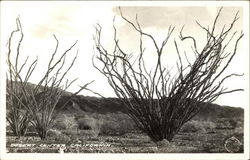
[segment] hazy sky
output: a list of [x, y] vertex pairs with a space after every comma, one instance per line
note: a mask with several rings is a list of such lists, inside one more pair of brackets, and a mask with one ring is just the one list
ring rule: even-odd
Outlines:
[[[76, 91], [77, 84], [82, 85], [95, 79], [95, 81], [89, 88], [107, 97], [111, 97], [115, 95], [104, 76], [92, 67], [93, 45], [94, 26], [98, 23], [103, 27], [103, 43], [109, 47], [113, 44], [112, 40], [113, 36], [112, 23], [115, 14], [116, 18], [115, 24], [118, 30], [118, 35], [121, 42], [121, 46], [129, 53], [138, 52], [138, 34], [127, 24], [119, 18], [119, 13], [116, 6], [121, 5], [123, 13], [127, 18], [134, 21], [136, 13], [143, 29], [156, 37], [157, 42], [161, 43], [170, 25], [175, 26], [175, 30], [166, 49], [165, 48], [163, 57], [170, 65], [175, 64], [176, 52], [173, 43], [174, 38], [178, 42], [182, 53], [189, 50], [191, 43], [181, 43], [178, 37], [181, 27], [185, 24], [184, 35], [191, 35], [198, 39], [198, 49], [201, 49], [205, 42], [206, 35], [204, 31], [199, 28], [195, 22], [196, 19], [205, 26], [211, 26], [218, 10], [219, 6], [212, 5], [208, 6], [200, 6], [196, 5], [190, 6], [168, 6], [168, 4], [152, 5], [143, 6], [139, 3], [133, 4], [127, 4], [109, 3], [71, 2], [37, 2], [33, 1], [13, 2], [2, 2], [1, 11], [1, 45], [2, 53], [6, 53], [6, 46], [7, 40], [12, 30], [16, 29], [15, 19], [19, 14], [22, 25], [24, 34], [25, 35], [22, 48], [22, 59], [29, 55], [31, 59], [39, 56], [39, 61], [36, 71], [31, 79], [34, 84], [39, 78], [45, 70], [45, 66], [48, 62], [48, 57], [52, 54], [56, 43], [53, 37], [54, 33], [60, 41], [59, 48], [59, 52], [69, 48], [77, 39], [78, 42], [75, 48], [70, 52], [69, 61], [75, 54], [78, 49], [79, 51], [78, 58], [68, 77], [70, 79], [79, 78], [75, 85], [69, 90]], [[248, 40], [246, 35], [239, 45], [237, 54], [231, 65], [228, 69], [228, 73], [236, 72], [245, 74], [245, 77], [235, 77], [224, 84], [230, 89], [239, 88], [243, 88], [247, 91], [234, 93], [229, 95], [225, 95], [218, 99], [215, 103], [226, 105], [242, 107], [246, 107], [248, 103], [248, 70], [249, 66], [248, 49], [244, 44]], [[233, 30], [239, 32], [246, 29], [247, 24], [244, 20], [245, 16], [243, 16], [245, 11], [242, 6], [228, 6], [224, 8], [218, 22], [219, 29], [225, 24], [228, 26], [237, 11], [239, 11], [239, 19]], [[153, 63], [155, 56], [150, 54], [152, 50], [152, 45], [147, 41], [148, 64]], [[88, 92], [83, 92], [80, 94], [89, 95], [93, 95]]]

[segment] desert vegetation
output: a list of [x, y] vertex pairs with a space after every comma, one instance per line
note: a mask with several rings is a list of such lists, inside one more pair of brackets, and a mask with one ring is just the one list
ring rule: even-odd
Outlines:
[[[134, 153], [138, 152], [143, 153], [225, 153], [229, 152], [224, 148], [225, 141], [234, 135], [241, 143], [243, 148], [243, 140], [244, 136], [243, 125], [243, 119], [241, 117], [244, 111], [241, 109], [235, 109], [235, 112], [239, 112], [238, 118], [231, 119], [230, 115], [225, 117], [219, 116], [213, 118], [213, 120], [204, 120], [204, 114], [208, 113], [203, 111], [194, 117], [194, 119], [184, 124], [180, 130], [175, 136], [171, 142], [165, 141], [165, 140], [155, 143], [144, 133], [139, 130], [131, 118], [125, 113], [118, 110], [122, 108], [122, 106], [115, 111], [103, 113], [102, 110], [105, 110], [105, 103], [109, 104], [108, 100], [103, 99], [103, 100], [101, 109], [95, 111], [95, 113], [87, 112], [81, 116], [79, 116], [79, 111], [71, 109], [70, 115], [68, 110], [60, 111], [62, 113], [54, 121], [55, 125], [48, 131], [46, 139], [41, 140], [32, 126], [28, 127], [26, 135], [17, 140], [10, 130], [7, 131], [7, 147], [10, 152], [38, 152], [58, 153], [59, 147], [55, 146], [47, 146], [50, 144], [65, 144], [66, 146], [65, 153]], [[29, 142], [36, 145], [33, 147], [23, 147], [13, 146], [13, 144], [29, 144]], [[234, 126], [220, 127], [222, 123], [227, 124], [231, 121], [235, 121], [238, 125]], [[211, 104], [206, 107], [213, 109], [215, 105]], [[75, 127], [65, 127], [70, 123]], [[209, 117], [213, 116], [215, 112], [210, 112]], [[228, 108], [225, 108], [221, 111], [226, 112]], [[99, 122], [100, 126], [95, 127]], [[42, 144], [47, 144], [43, 147], [41, 147]], [[84, 115], [88, 115], [88, 119]], [[88, 105], [82, 105], [86, 107]], [[81, 127], [82, 125], [86, 127]]]
[[[20, 62], [22, 42], [24, 35], [19, 17], [16, 19], [17, 29], [13, 31], [9, 37], [7, 59], [8, 68], [7, 77], [7, 113], [7, 145], [8, 152], [36, 152], [103, 153], [131, 153], [135, 152], [150, 153], [210, 153], [243, 152], [244, 140], [243, 123], [244, 121], [244, 109], [219, 106], [212, 103], [219, 97], [225, 94], [244, 90], [236, 88], [231, 90], [223, 87], [224, 82], [234, 76], [243, 76], [235, 73], [227, 75], [223, 74], [236, 54], [239, 41], [243, 38], [243, 33], [232, 32], [233, 27], [239, 18], [237, 12], [228, 27], [217, 29], [218, 22], [223, 9], [221, 7], [210, 27], [205, 27], [197, 21], [197, 28], [203, 30], [206, 38], [206, 44], [200, 49], [196, 48], [198, 41], [192, 36], [184, 36], [184, 26], [179, 32], [179, 41], [183, 43], [191, 40], [194, 60], [190, 61], [186, 55], [182, 55], [176, 40], [173, 41], [178, 58], [175, 68], [176, 73], [172, 73], [171, 69], [165, 66], [162, 59], [167, 44], [171, 43], [170, 39], [175, 30], [174, 26], [169, 26], [166, 37], [159, 45], [154, 36], [145, 32], [136, 15], [135, 22], [125, 17], [121, 8], [118, 9], [121, 17], [139, 36], [139, 53], [134, 55], [126, 53], [120, 44], [114, 17], [113, 24], [114, 33], [113, 37], [114, 51], [109, 51], [102, 43], [102, 28], [100, 24], [95, 25], [93, 66], [106, 77], [117, 98], [107, 98], [89, 89], [88, 86], [91, 82], [80, 86], [79, 90], [73, 93], [66, 91], [78, 79], [68, 80], [67, 76], [77, 59], [77, 52], [70, 61], [66, 58], [76, 45], [77, 41], [68, 47], [62, 54], [58, 54], [59, 41], [54, 34], [55, 48], [40, 80], [36, 85], [29, 82], [36, 69], [39, 57], [30, 62], [28, 56], [24, 62]], [[144, 55], [146, 47], [145, 39], [149, 39], [154, 49], [157, 60], [150, 70], [146, 64]], [[77, 95], [83, 90], [88, 90], [102, 97], [88, 97]], [[19, 32], [20, 38], [13, 49], [13, 36]], [[233, 47], [232, 51], [228, 51], [229, 44]]]
[[[193, 42], [193, 53], [196, 59], [191, 63], [186, 56], [186, 60], [187, 65], [185, 66], [176, 41], [174, 42], [179, 59], [177, 63], [177, 73], [171, 75], [171, 70], [162, 64], [162, 57], [164, 50], [175, 28], [171, 26], [168, 29], [167, 35], [163, 41], [159, 45], [151, 34], [144, 32], [136, 16], [136, 22], [132, 22], [123, 15], [121, 8], [119, 8], [120, 14], [123, 20], [129, 24], [138, 34], [139, 38], [139, 56], [134, 60], [132, 54], [125, 53], [119, 42], [117, 35], [117, 30], [114, 23], [114, 50], [109, 52], [103, 45], [101, 37], [102, 31], [102, 27], [98, 24], [96, 28], [95, 45], [97, 52], [96, 58], [103, 64], [98, 66], [94, 63], [95, 68], [105, 76], [106, 76], [110, 85], [118, 97], [124, 102], [129, 115], [134, 121], [139, 129], [144, 132], [155, 142], [164, 140], [171, 141], [182, 126], [197, 114], [200, 109], [199, 106], [208, 104], [212, 102], [222, 95], [229, 93], [244, 90], [240, 89], [227, 90], [222, 83], [233, 76], [242, 76], [234, 73], [226, 76], [221, 76], [232, 60], [236, 53], [238, 43], [243, 36], [243, 33], [240, 33], [237, 38], [232, 52], [226, 52], [228, 45], [235, 36], [236, 32], [231, 35], [230, 31], [238, 19], [238, 12], [235, 16], [228, 28], [224, 27], [216, 34], [217, 25], [222, 9], [220, 9], [211, 27], [204, 27], [197, 20], [196, 22], [199, 27], [204, 30], [207, 41], [205, 45], [202, 49], [198, 50], [195, 37], [189, 36], [183, 36], [183, 27], [180, 32], [180, 40], [185, 41], [190, 38]], [[154, 47], [157, 60], [152, 70], [147, 69], [144, 59], [144, 52], [146, 48], [143, 38], [147, 38], [152, 41], [151, 45]]]
[[[22, 42], [24, 35], [22, 31], [22, 27], [19, 18], [16, 18], [17, 29], [11, 33], [8, 44], [8, 69], [9, 69], [7, 81], [7, 105], [11, 106], [7, 114], [7, 119], [9, 123], [14, 134], [15, 134], [19, 137], [24, 135], [28, 125], [30, 123], [34, 126], [40, 138], [43, 139], [47, 137], [47, 133], [56, 115], [54, 110], [60, 98], [65, 92], [77, 79], [70, 81], [65, 78], [67, 74], [70, 70], [74, 64], [77, 57], [77, 53], [71, 62], [70, 65], [65, 67], [66, 56], [76, 44], [77, 41], [61, 54], [58, 59], [55, 58], [59, 46], [59, 42], [55, 35], [54, 36], [56, 43], [54, 53], [52, 53], [48, 64], [47, 69], [38, 84], [33, 87], [27, 87], [29, 79], [32, 75], [35, 70], [38, 61], [38, 57], [28, 65], [28, 56], [25, 61], [19, 66], [19, 56], [21, 56], [20, 50]], [[13, 36], [18, 31], [21, 35], [16, 48], [16, 56], [14, 56], [14, 64], [12, 58], [13, 50], [11, 44]], [[76, 92], [71, 95], [76, 95], [88, 85], [87, 83]], [[26, 66], [27, 70], [24, 77], [21, 76], [21, 73]], [[70, 97], [65, 103], [70, 100]]]

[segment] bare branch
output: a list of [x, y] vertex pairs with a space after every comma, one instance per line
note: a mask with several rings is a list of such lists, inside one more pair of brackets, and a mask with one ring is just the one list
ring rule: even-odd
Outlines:
[[[239, 89], [228, 90], [223, 87], [223, 83], [228, 79], [234, 76], [243, 76], [238, 74], [230, 74], [224, 77], [221, 76], [229, 65], [236, 53], [238, 44], [243, 35], [242, 33], [236, 40], [233, 53], [223, 53], [226, 47], [236, 35], [236, 31], [227, 42], [225, 37], [228, 36], [235, 22], [238, 20], [237, 13], [228, 30], [224, 26], [218, 35], [216, 32], [216, 26], [223, 8], [220, 8], [211, 27], [204, 27], [196, 20], [197, 25], [203, 29], [206, 33], [207, 43], [203, 46], [201, 51], [198, 51], [197, 40], [192, 36], [183, 36], [183, 26], [180, 32], [181, 41], [192, 40], [192, 48], [196, 59], [190, 63], [185, 52], [185, 59], [188, 65], [184, 65], [182, 56], [175, 39], [174, 44], [178, 55], [177, 72], [173, 77], [170, 73], [170, 68], [162, 66], [161, 57], [164, 49], [175, 27], [169, 26], [166, 38], [162, 41], [161, 45], [157, 45], [154, 36], [143, 31], [136, 14], [135, 24], [124, 16], [120, 7], [118, 9], [123, 20], [129, 24], [140, 37], [139, 42], [139, 55], [133, 62], [131, 56], [121, 49], [117, 35], [117, 30], [114, 24], [115, 19], [113, 20], [114, 38], [114, 51], [110, 52], [106, 50], [101, 41], [101, 35], [102, 29], [100, 25], [95, 26], [96, 34], [94, 38], [96, 52], [95, 57], [99, 62], [103, 66], [99, 67], [95, 64], [93, 56], [92, 62], [94, 67], [107, 78], [110, 85], [118, 97], [124, 102], [129, 115], [135, 122], [142, 131], [146, 132], [153, 141], [159, 141], [163, 139], [171, 140], [181, 127], [185, 123], [198, 113], [201, 105], [205, 105], [212, 102], [221, 95], [243, 90]], [[145, 50], [142, 37], [148, 38], [152, 41], [151, 45], [155, 48], [157, 59], [153, 70], [148, 71], [143, 58]]]

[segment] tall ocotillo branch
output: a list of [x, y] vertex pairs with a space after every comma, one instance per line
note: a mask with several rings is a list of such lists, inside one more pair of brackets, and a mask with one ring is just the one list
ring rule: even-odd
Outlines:
[[[219, 35], [215, 35], [216, 25], [222, 10], [221, 8], [216, 17], [211, 31], [202, 26], [197, 22], [200, 27], [206, 31], [207, 37], [207, 42], [202, 51], [198, 51], [195, 38], [191, 36], [183, 36], [183, 27], [180, 33], [181, 40], [192, 39], [194, 46], [193, 50], [196, 59], [192, 62], [189, 61], [185, 52], [185, 55], [188, 65], [184, 66], [183, 60], [176, 41], [174, 41], [178, 57], [177, 68], [177, 72], [176, 76], [172, 76], [169, 69], [164, 67], [161, 60], [164, 48], [169, 41], [171, 35], [175, 28], [171, 26], [168, 29], [166, 38], [162, 41], [161, 46], [157, 44], [155, 38], [150, 34], [143, 31], [137, 17], [135, 23], [127, 19], [123, 14], [121, 8], [119, 8], [122, 19], [130, 25], [140, 37], [139, 42], [139, 57], [134, 61], [132, 61], [132, 55], [125, 53], [121, 46], [117, 37], [117, 30], [114, 24], [114, 48], [112, 52], [106, 50], [101, 41], [102, 27], [98, 24], [96, 27], [96, 33], [94, 37], [96, 51], [98, 52], [96, 57], [103, 66], [97, 66], [93, 59], [93, 66], [102, 73], [107, 78], [110, 85], [118, 97], [124, 101], [129, 115], [135, 122], [139, 128], [149, 135], [153, 141], [158, 141], [165, 139], [171, 141], [174, 136], [179, 130], [183, 124], [189, 120], [198, 113], [201, 105], [207, 104], [212, 102], [221, 95], [224, 94], [243, 90], [237, 89], [227, 91], [221, 86], [225, 80], [233, 76], [241, 76], [237, 74], [232, 74], [225, 77], [220, 77], [232, 60], [236, 53], [238, 42], [243, 36], [242, 32], [234, 45], [234, 50], [232, 54], [223, 52], [236, 33], [233, 34], [229, 41], [225, 40], [234, 24], [238, 19], [237, 14], [228, 29], [224, 28]], [[157, 59], [155, 69], [148, 71], [144, 59], [144, 53], [145, 49], [143, 43], [143, 37], [150, 39], [156, 52]], [[216, 85], [218, 78], [222, 78]], [[226, 64], [221, 69], [224, 62]], [[114, 18], [113, 25], [116, 20]]]
[[[41, 138], [43, 139], [47, 137], [47, 132], [56, 116], [55, 109], [56, 106], [61, 97], [66, 91], [77, 79], [74, 79], [70, 81], [66, 79], [67, 75], [72, 68], [77, 58], [78, 51], [71, 61], [68, 67], [66, 67], [66, 58], [68, 54], [73, 48], [77, 43], [77, 41], [61, 54], [57, 60], [56, 56], [58, 52], [59, 42], [54, 34], [54, 38], [56, 41], [56, 46], [54, 51], [50, 59], [45, 73], [40, 80], [37, 85], [30, 87], [28, 85], [28, 80], [33, 74], [35, 70], [37, 64], [38, 58], [35, 60], [28, 66], [26, 76], [23, 78], [20, 73], [27, 63], [28, 57], [19, 70], [17, 63], [19, 62], [20, 48], [22, 43], [23, 35], [22, 30], [19, 28], [18, 30], [13, 32], [14, 33], [20, 30], [22, 35], [21, 39], [18, 44], [17, 50], [17, 54], [14, 65], [12, 64], [10, 56], [11, 50], [8, 55], [9, 72], [16, 78], [12, 82], [18, 84], [18, 88], [16, 88], [19, 94], [16, 94], [16, 92], [9, 92], [17, 101], [28, 114], [32, 121], [30, 121], [35, 128]], [[83, 86], [82, 85], [78, 91], [70, 95], [66, 103], [74, 96], [86, 88], [86, 87], [94, 81]], [[21, 27], [20, 22], [18, 18], [18, 26]]]

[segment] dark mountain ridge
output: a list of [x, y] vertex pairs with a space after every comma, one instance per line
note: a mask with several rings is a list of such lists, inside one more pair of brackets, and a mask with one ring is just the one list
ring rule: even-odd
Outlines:
[[[69, 114], [83, 114], [87, 112], [92, 113], [106, 114], [109, 113], [126, 113], [127, 111], [122, 101], [117, 98], [104, 98], [94, 97], [79, 95], [73, 95], [69, 92], [65, 92], [58, 102], [56, 109]], [[200, 112], [193, 118], [195, 119], [206, 120], [212, 120], [218, 118], [231, 118], [235, 117], [235, 118], [239, 117], [243, 118], [244, 114], [244, 109], [239, 107], [221, 106], [220, 105], [211, 103], [211, 104], [206, 105], [202, 106]], [[28, 83], [27, 87], [31, 87], [32, 88], [36, 86], [35, 84], [29, 83]], [[67, 105], [63, 104], [67, 103]], [[8, 105], [7, 108], [8, 110]]]
[[[66, 112], [72, 109], [79, 113], [77, 110], [81, 109], [82, 111], [86, 112], [103, 114], [112, 113], [126, 113], [127, 111], [125, 106], [122, 101], [117, 98], [101, 98], [78, 95], [73, 97], [72, 97], [71, 101], [61, 110]], [[206, 105], [202, 106], [200, 111], [194, 118], [194, 119], [205, 120], [212, 120], [218, 118], [226, 118], [239, 117], [243, 117], [244, 115], [244, 109], [239, 107], [221, 106], [220, 105], [211, 103]], [[63, 96], [59, 102], [57, 107], [59, 110], [60, 106], [62, 106], [64, 102], [70, 98], [67, 96]], [[78, 109], [73, 108], [73, 103], [76, 104]], [[73, 112], [75, 111], [70, 111]]]

